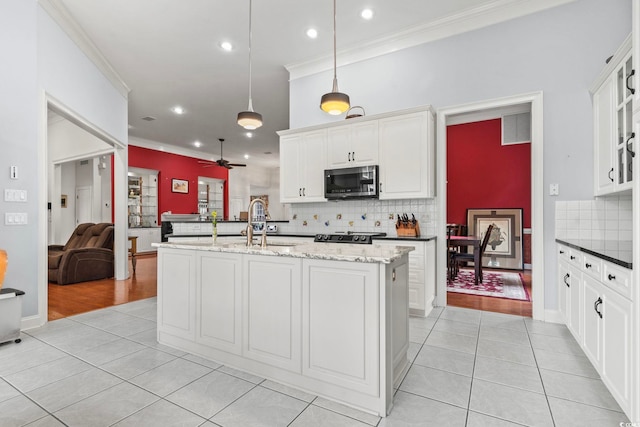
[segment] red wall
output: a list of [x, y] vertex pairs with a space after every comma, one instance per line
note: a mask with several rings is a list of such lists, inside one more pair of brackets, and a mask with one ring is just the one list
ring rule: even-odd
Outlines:
[[[228, 218], [228, 169], [215, 165], [206, 168], [195, 158], [144, 148], [133, 146], [128, 146], [128, 167], [134, 167], [158, 170], [158, 214], [171, 210], [173, 214], [198, 213], [198, 176], [221, 179], [225, 181], [224, 188], [224, 219]], [[189, 190], [187, 194], [171, 192], [171, 183], [173, 178], [189, 181]]]
[[447, 223], [466, 224], [466, 208], [523, 208], [523, 228], [529, 228], [531, 215], [531, 173], [530, 144], [501, 145], [501, 119], [447, 126]]

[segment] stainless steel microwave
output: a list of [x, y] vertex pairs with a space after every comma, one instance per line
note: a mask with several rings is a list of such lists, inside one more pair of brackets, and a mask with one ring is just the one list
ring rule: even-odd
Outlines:
[[330, 199], [363, 198], [378, 198], [378, 165], [325, 170], [324, 180], [325, 198]]

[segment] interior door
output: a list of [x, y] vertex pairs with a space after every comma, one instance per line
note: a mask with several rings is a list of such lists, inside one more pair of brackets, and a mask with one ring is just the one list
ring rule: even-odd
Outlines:
[[76, 187], [76, 224], [86, 223], [89, 222], [93, 222], [92, 209], [92, 186], [86, 186], [82, 187]]

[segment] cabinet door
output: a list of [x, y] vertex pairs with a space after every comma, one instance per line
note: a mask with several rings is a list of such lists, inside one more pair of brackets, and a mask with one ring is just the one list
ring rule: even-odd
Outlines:
[[241, 255], [224, 253], [205, 253], [199, 253], [198, 260], [197, 287], [197, 328], [196, 341], [224, 351], [236, 354], [241, 354], [241, 315], [242, 311], [241, 286]]
[[598, 312], [602, 313], [602, 306], [601, 299], [603, 286], [592, 278], [588, 276], [584, 276], [582, 281], [584, 294], [583, 303], [583, 349], [585, 353], [589, 358], [596, 369], [600, 372], [601, 366], [602, 332], [602, 320]]
[[351, 165], [351, 125], [345, 125], [328, 129], [327, 138], [327, 168], [345, 168]]
[[243, 270], [245, 274], [243, 279], [244, 309], [244, 327], [243, 350], [244, 356], [270, 365], [297, 372], [301, 371], [301, 260], [296, 258], [250, 255], [245, 257]]
[[326, 136], [327, 134], [326, 129], [308, 132], [303, 135], [303, 159], [301, 163], [303, 166], [300, 172], [302, 179], [302, 198], [298, 201], [307, 202], [327, 201], [324, 195], [324, 172], [327, 162]]
[[569, 266], [568, 272], [569, 276], [568, 282], [570, 283], [568, 290], [567, 288], [568, 296], [568, 321], [567, 326], [574, 336], [577, 342], [581, 342], [584, 331], [584, 327], [582, 323], [583, 297], [584, 289], [581, 277], [582, 276], [579, 270], [573, 267]]
[[558, 265], [558, 281], [557, 279], [559, 294], [559, 309], [566, 325], [568, 326], [570, 322], [570, 297], [571, 277], [569, 271], [569, 266], [564, 262], [559, 262]]
[[420, 112], [394, 117], [379, 120], [379, 141], [380, 199], [405, 199], [410, 198], [433, 197], [434, 171], [434, 164], [433, 117], [431, 112]]
[[299, 177], [301, 167], [299, 155], [302, 139], [302, 135], [288, 135], [280, 138], [280, 199], [282, 203], [293, 203], [298, 202], [302, 195], [302, 186]]
[[379, 393], [378, 365], [379, 361], [379, 277], [377, 264], [343, 262], [303, 259], [303, 270], [303, 375], [375, 396]]
[[158, 332], [160, 336], [164, 333], [191, 340], [195, 340], [195, 329], [196, 309], [195, 305], [196, 283], [196, 258], [195, 251], [161, 248], [158, 252], [158, 276], [157, 280], [158, 294]]
[[373, 121], [358, 123], [351, 126], [351, 164], [355, 166], [375, 165], [378, 164], [379, 155], [378, 132], [378, 120]]
[[613, 127], [614, 117], [614, 82], [613, 78], [609, 78], [597, 92], [593, 95], [594, 115], [594, 131], [595, 143], [594, 141], [595, 194], [600, 195], [612, 192], [617, 172], [614, 166], [612, 142], [614, 139], [614, 131]]
[[601, 307], [603, 328], [602, 339], [602, 377], [609, 389], [623, 409], [628, 413], [631, 393], [631, 356], [632, 352], [631, 319], [632, 305], [630, 301], [609, 289], [603, 288], [603, 302]]
[[623, 190], [630, 189], [633, 178], [632, 155], [632, 120], [633, 108], [632, 95], [629, 84], [631, 83], [630, 76], [632, 72], [632, 58], [629, 53], [621, 62], [615, 73], [615, 104], [614, 108], [615, 112], [616, 132], [615, 145], [617, 165], [617, 180], [616, 184], [617, 190]]

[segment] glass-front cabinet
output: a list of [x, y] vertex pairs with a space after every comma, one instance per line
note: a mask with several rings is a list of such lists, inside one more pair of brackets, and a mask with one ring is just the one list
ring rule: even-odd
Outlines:
[[158, 200], [157, 173], [151, 173], [154, 171], [134, 171], [130, 168], [128, 179], [128, 224], [129, 228], [147, 227], [158, 227]]
[[594, 194], [598, 196], [631, 190], [634, 177], [633, 160], [636, 151], [635, 136], [633, 129], [634, 91], [632, 84], [634, 74], [631, 47], [631, 37], [628, 37], [623, 44], [612, 57], [592, 87], [593, 101], [594, 147]]

